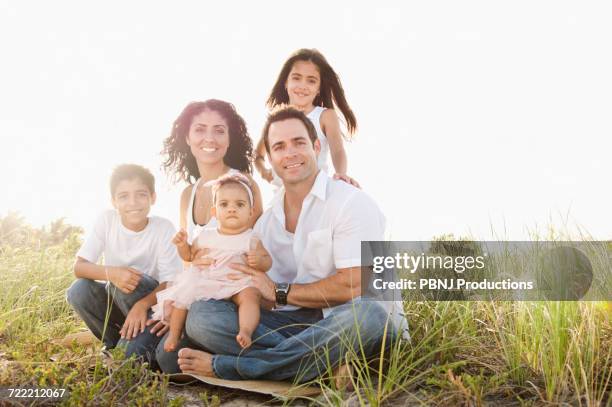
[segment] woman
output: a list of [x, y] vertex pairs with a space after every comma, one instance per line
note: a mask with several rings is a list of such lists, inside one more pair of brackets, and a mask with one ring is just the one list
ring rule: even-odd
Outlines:
[[216, 227], [216, 220], [210, 216], [213, 203], [211, 188], [203, 185], [207, 182], [216, 179], [229, 172], [238, 171], [248, 177], [253, 187], [254, 202], [251, 228], [262, 212], [262, 201], [260, 189], [251, 177], [253, 148], [245, 123], [232, 104], [220, 100], [210, 99], [203, 102], [192, 102], [185, 107], [174, 123], [171, 134], [164, 142], [163, 153], [166, 157], [163, 166], [167, 173], [172, 175], [175, 181], [183, 180], [190, 184], [182, 191], [180, 211], [180, 226], [187, 232], [189, 244], [197, 236], [199, 229], [205, 226]]

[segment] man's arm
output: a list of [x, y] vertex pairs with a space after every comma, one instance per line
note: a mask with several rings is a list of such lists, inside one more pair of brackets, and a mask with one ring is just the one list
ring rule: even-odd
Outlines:
[[[315, 282], [306, 284], [292, 284], [287, 299], [288, 304], [304, 307], [315, 308], [325, 308], [344, 303], [361, 294], [361, 272], [360, 267], [336, 269], [336, 274]], [[250, 275], [253, 286], [259, 289], [262, 295], [263, 299], [274, 303], [276, 299], [275, 284], [265, 273], [243, 264], [233, 263], [229, 266], [236, 270]], [[235, 279], [243, 278], [243, 276], [238, 275], [229, 277]]]
[[324, 308], [341, 304], [361, 295], [361, 267], [350, 267], [336, 270], [336, 274], [315, 282], [306, 284], [292, 284], [287, 298], [288, 304], [304, 307], [313, 308]]

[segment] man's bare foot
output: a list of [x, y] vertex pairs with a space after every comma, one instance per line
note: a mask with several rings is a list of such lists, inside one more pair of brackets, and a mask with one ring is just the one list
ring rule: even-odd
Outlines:
[[172, 352], [176, 350], [178, 342], [178, 338], [174, 337], [171, 333], [169, 335], [165, 342], [164, 343], [164, 351], [167, 352]]
[[199, 376], [212, 377], [216, 377], [212, 368], [212, 354], [203, 351], [186, 348], [182, 348], [178, 353], [178, 363], [179, 367], [183, 373], [191, 374]]
[[252, 343], [251, 335], [248, 334], [242, 331], [240, 331], [236, 337], [236, 339], [240, 346], [244, 349], [250, 347]]
[[336, 389], [341, 390], [345, 390], [350, 392], [354, 390], [353, 385], [351, 380], [351, 376], [353, 375], [352, 367], [348, 364], [345, 363], [340, 365], [334, 370], [333, 374], [333, 378]]

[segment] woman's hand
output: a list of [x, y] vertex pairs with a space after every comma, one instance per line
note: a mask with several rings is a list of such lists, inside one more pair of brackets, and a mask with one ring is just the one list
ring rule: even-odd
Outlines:
[[210, 267], [210, 266], [214, 265], [215, 261], [213, 258], [206, 256], [211, 251], [207, 247], [202, 249], [198, 249], [194, 255], [192, 261], [192, 265], [197, 267], [201, 269], [205, 269]]
[[127, 315], [124, 323], [120, 331], [121, 337], [123, 339], [127, 339], [129, 340], [136, 337], [145, 330], [147, 319], [147, 314], [148, 308], [138, 301], [130, 310]]
[[[276, 299], [275, 283], [270, 279], [266, 273], [255, 269], [247, 265], [238, 263], [230, 263], [228, 267], [250, 276], [251, 278], [251, 285], [259, 290], [263, 299], [274, 303]], [[228, 277], [232, 280], [238, 280], [245, 277], [239, 273], [229, 274]]]

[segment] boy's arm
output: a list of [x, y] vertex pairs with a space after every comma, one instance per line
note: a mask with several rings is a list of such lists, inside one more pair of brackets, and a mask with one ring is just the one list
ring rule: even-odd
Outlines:
[[77, 278], [82, 278], [94, 280], [110, 281], [113, 284], [123, 292], [126, 293], [130, 293], [136, 288], [142, 277], [142, 272], [139, 271], [132, 268], [120, 267], [108, 267], [99, 265], [92, 263], [81, 257], [78, 257], [74, 265], [74, 273]]

